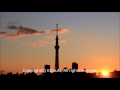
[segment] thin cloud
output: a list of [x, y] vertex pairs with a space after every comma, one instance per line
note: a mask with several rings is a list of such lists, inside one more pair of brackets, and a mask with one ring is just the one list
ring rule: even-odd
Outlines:
[[[21, 26], [19, 28], [17, 27], [17, 29], [20, 29], [17, 31], [17, 33], [14, 34], [9, 34], [7, 32], [0, 32], [0, 36], [6, 35], [5, 36], [9, 37], [9, 38], [14, 38], [14, 39], [17, 39], [17, 38], [22, 38], [23, 36], [27, 36], [27, 35], [36, 35], [36, 34], [42, 34], [42, 33], [46, 33], [44, 31], [38, 31], [39, 30], [31, 29], [31, 28], [25, 28]], [[16, 27], [14, 27], [14, 30]], [[9, 28], [10, 28], [10, 27]], [[12, 27], [13, 28], [13, 27]]]
[[55, 41], [52, 41], [51, 44], [55, 44]]
[[[70, 30], [66, 29], [58, 29], [58, 34], [59, 33], [64, 34], [62, 33], [66, 33]], [[54, 32], [56, 33], [57, 31], [56, 29], [51, 31]]]
[[25, 41], [21, 43], [24, 45], [29, 45], [34, 46], [34, 47], [38, 45], [36, 41], [32, 40], [28, 40], [26, 43]]
[[9, 22], [5, 25], [3, 26], [7, 29], [16, 29], [17, 31], [17, 33], [15, 34], [7, 34], [7, 36], [11, 38], [16, 38], [14, 39], [19, 38], [20, 38], [27, 35], [32, 35], [35, 34], [33, 35], [37, 34], [41, 34], [46, 32], [42, 30], [43, 31], [41, 31], [34, 29], [26, 27], [21, 26], [23, 25], [17, 26], [15, 25], [18, 23], [19, 23], [19, 21], [17, 22]]
[[45, 40], [42, 40], [38, 41], [40, 46], [45, 46], [48, 42]]
[[37, 34], [46, 33], [43, 31], [38, 31], [34, 29], [29, 29], [25, 28], [27, 29], [22, 29], [18, 30], [17, 34], [19, 35], [22, 34]]
[[38, 46], [45, 46], [48, 42], [45, 40], [33, 41], [35, 40], [30, 40], [22, 42], [23, 45], [26, 45], [35, 46], [33, 47]]
[[45, 44], [41, 43], [40, 42], [40, 46], [45, 46]]
[[47, 41], [45, 40], [41, 40], [38, 42], [43, 43], [47, 43]]
[[62, 43], [66, 43], [68, 41], [64, 40], [59, 41]]
[[23, 27], [22, 25], [18, 26], [18, 27], [14, 25], [10, 25], [9, 27], [9, 25], [5, 25], [6, 28], [9, 29], [18, 29], [17, 35], [18, 34], [36, 34], [45, 33], [45, 31], [39, 31], [31, 28]]
[[5, 74], [8, 73], [4, 70], [1, 70], [0, 73], [1, 74]]
[[22, 38], [24, 35], [20, 34], [22, 35], [18, 34], [7, 34], [8, 37], [14, 39]]
[[6, 32], [1, 32], [0, 30], [0, 34], [4, 34], [3, 35], [8, 33]]
[[6, 23], [8, 24], [13, 24], [11, 25], [19, 23], [19, 21], [15, 22], [11, 22], [13, 21]]
[[2, 32], [4, 31], [1, 32], [0, 30], [0, 37], [8, 35], [7, 32]]
[[37, 42], [33, 40], [29, 40], [30, 45], [33, 46], [37, 46]]
[[3, 26], [5, 27], [3, 28], [12, 29], [19, 29], [19, 27], [15, 25], [20, 22], [18, 21], [16, 22], [9, 22]]
[[22, 38], [23, 36], [32, 35], [44, 33], [44, 31], [38, 31], [30, 29], [26, 30], [22, 29], [21, 30], [17, 30], [19, 31], [15, 34], [7, 34], [8, 37], [13, 38]]
[[11, 29], [19, 29], [17, 26], [13, 25], [4, 25], [4, 28]]
[[37, 46], [37, 43], [35, 42], [30, 43], [33, 45], [31, 46]]
[[50, 34], [50, 31], [52, 31], [48, 29], [43, 31], [45, 31], [45, 33]]
[[25, 43], [27, 42], [22, 42], [23, 45], [27, 44]]
[[52, 35], [48, 35], [44, 38], [53, 38], [53, 36]]
[[[0, 37], [5, 36], [9, 38], [13, 38], [10, 40], [14, 39], [13, 40], [24, 37], [25, 36], [34, 35], [46, 33], [47, 35], [44, 37], [47, 39], [53, 38], [52, 33], [56, 33], [57, 30], [56, 29], [52, 30], [48, 29], [44, 30], [39, 31], [41, 30], [37, 30], [32, 28], [25, 27], [21, 25], [17, 25], [19, 26], [15, 25], [20, 22], [9, 22], [5, 25], [4, 26], [5, 28], [10, 30], [14, 30], [12, 29], [16, 30], [16, 33], [12, 34], [5, 32], [0, 32]], [[25, 45], [38, 46], [44, 46], [49, 43], [47, 42], [49, 41], [43, 40], [39, 40], [39, 42], [35, 41], [34, 41], [30, 40], [32, 41], [26, 42], [21, 43]], [[69, 30], [67, 29], [58, 29], [58, 33], [63, 34], [69, 32]], [[62, 40], [59, 42], [63, 43], [68, 42], [66, 40]], [[56, 43], [54, 42], [48, 42], [51, 43]]]

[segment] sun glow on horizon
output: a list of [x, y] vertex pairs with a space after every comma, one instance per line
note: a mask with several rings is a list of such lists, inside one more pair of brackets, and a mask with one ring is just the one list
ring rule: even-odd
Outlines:
[[103, 72], [102, 70], [102, 75], [105, 76], [109, 76], [109, 71], [104, 70]]

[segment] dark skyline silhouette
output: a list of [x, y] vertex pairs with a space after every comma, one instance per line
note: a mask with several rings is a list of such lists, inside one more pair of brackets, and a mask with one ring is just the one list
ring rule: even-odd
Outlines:
[[111, 73], [107, 76], [103, 76], [102, 73], [103, 72], [94, 72], [90, 73], [89, 71], [89, 73], [85, 71], [87, 70], [83, 69], [83, 71], [79, 72], [78, 73], [77, 69], [67, 69], [66, 67], [62, 70], [61, 71], [57, 70], [59, 71], [50, 72], [50, 65], [45, 65], [44, 70], [44, 72], [39, 75], [35, 74], [37, 73], [33, 71], [35, 70], [31, 71], [33, 72], [26, 73], [22, 72], [24, 73], [18, 74], [19, 73], [14, 74], [11, 72], [10, 72], [6, 74], [1, 74], [0, 77], [3, 78], [1, 77], [6, 78], [7, 77], [11, 78], [15, 77], [16, 78], [20, 78], [18, 77], [22, 78], [20, 77], [26, 78], [27, 76], [30, 77], [28, 76], [33, 77], [38, 77], [42, 78], [46, 77], [53, 78], [57, 78], [58, 76], [62, 78], [65, 76], [65, 77], [69, 79], [72, 78], [79, 78], [77, 79], [86, 78], [120, 78], [120, 71], [116, 71], [116, 70], [112, 72], [109, 72]]

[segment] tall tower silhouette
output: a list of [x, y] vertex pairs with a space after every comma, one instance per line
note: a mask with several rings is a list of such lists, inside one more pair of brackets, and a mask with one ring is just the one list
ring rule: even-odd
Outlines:
[[56, 39], [54, 40], [56, 40], [55, 53], [55, 70], [58, 70], [59, 68], [59, 50], [58, 39], [59, 41], [58, 36], [58, 24], [56, 24]]

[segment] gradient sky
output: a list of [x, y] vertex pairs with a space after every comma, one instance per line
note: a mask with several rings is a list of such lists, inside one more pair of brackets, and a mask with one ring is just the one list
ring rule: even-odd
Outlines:
[[[59, 59], [60, 69], [63, 69], [65, 67], [71, 68], [72, 66], [72, 62], [77, 62], [79, 66], [80, 71], [81, 70], [85, 68], [89, 70], [93, 70], [94, 69], [99, 70], [103, 70], [103, 69], [111, 71], [120, 69], [119, 68], [119, 16], [119, 12], [0, 12], [0, 32], [1, 30], [0, 37], [0, 52], [1, 70], [8, 72], [12, 71], [14, 73], [18, 72], [20, 73], [25, 69], [43, 69], [45, 64], [49, 64], [52, 70], [53, 68], [54, 70], [55, 58], [55, 37], [56, 33], [54, 31], [56, 28], [56, 24], [58, 24], [58, 28], [60, 28], [59, 37], [59, 47], [60, 45], [59, 54]], [[18, 27], [21, 25], [22, 29]]]

